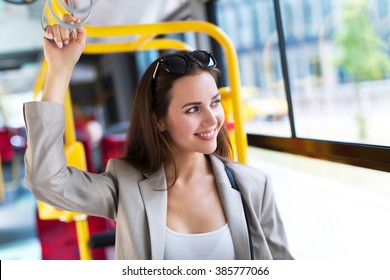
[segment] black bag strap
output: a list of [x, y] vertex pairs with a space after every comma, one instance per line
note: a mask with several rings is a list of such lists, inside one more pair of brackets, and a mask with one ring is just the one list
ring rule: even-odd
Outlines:
[[240, 191], [234, 177], [232, 172], [230, 168], [226, 165], [225, 166], [225, 170], [231, 184], [232, 188], [240, 193], [243, 206], [245, 217], [247, 228], [249, 241], [250, 249], [251, 260], [254, 260], [253, 249], [253, 245], [251, 236], [250, 227], [248, 221], [248, 217], [244, 201]]

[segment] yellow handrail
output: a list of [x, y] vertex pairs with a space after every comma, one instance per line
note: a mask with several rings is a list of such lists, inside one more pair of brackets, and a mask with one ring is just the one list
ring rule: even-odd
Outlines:
[[190, 50], [193, 48], [185, 43], [181, 41], [173, 39], [154, 39], [154, 40], [147, 42], [141, 46], [140, 46], [134, 42], [122, 42], [100, 43], [87, 43], [84, 49], [83, 54], [99, 54], [110, 53], [127, 52], [151, 50], [160, 49], [171, 49], [186, 50]]
[[138, 46], [138, 48], [139, 48], [143, 46], [145, 44], [152, 40], [157, 35], [155, 34], [145, 34], [147, 35], [142, 35], [137, 39], [132, 42]]

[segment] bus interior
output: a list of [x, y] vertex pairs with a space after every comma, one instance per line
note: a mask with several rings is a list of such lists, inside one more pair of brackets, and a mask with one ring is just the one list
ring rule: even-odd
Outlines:
[[[45, 259], [114, 259], [113, 235], [114, 222], [56, 209], [37, 201], [24, 184], [24, 154], [26, 147], [26, 134], [23, 116], [23, 103], [39, 99], [46, 72], [42, 43], [43, 26], [58, 20], [70, 4], [79, 9], [74, 11], [88, 31], [87, 45], [73, 73], [66, 103], [67, 123], [64, 143], [73, 149], [72, 165], [95, 173], [103, 172], [109, 159], [121, 155], [129, 122], [131, 100], [138, 81], [149, 64], [169, 49], [208, 50], [216, 57], [221, 74], [218, 83], [223, 100], [227, 125], [232, 141], [236, 160], [267, 172], [272, 180], [278, 206], [285, 225], [291, 251], [297, 260], [358, 260], [365, 258], [390, 259], [390, 40], [390, 0], [355, 1], [351, 0], [152, 0], [137, 1], [122, 0], [0, 0], [0, 259], [40, 260]], [[350, 33], [357, 27], [361, 32]]]

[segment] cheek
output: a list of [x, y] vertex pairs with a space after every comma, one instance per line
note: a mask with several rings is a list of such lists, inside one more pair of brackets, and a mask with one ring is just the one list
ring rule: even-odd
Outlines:
[[220, 127], [222, 126], [225, 120], [225, 116], [224, 111], [222, 107], [221, 106], [218, 110], [217, 114], [216, 112], [216, 117], [219, 123]]
[[189, 132], [195, 129], [196, 127], [196, 123], [195, 123], [190, 120], [185, 118], [181, 118], [176, 116], [175, 118], [171, 118], [167, 124], [167, 130], [171, 136], [175, 137], [176, 136], [184, 135]]

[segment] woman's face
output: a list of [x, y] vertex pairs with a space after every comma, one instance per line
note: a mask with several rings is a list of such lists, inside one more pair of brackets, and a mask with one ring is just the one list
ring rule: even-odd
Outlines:
[[207, 72], [200, 72], [202, 73], [187, 76], [177, 79], [173, 84], [171, 91], [172, 96], [167, 115], [164, 119], [159, 121], [159, 130], [168, 132], [172, 141], [172, 147], [176, 155], [182, 155], [190, 153], [194, 153], [211, 154], [217, 149], [217, 136], [224, 121], [224, 112], [220, 100], [220, 95], [213, 76]]

